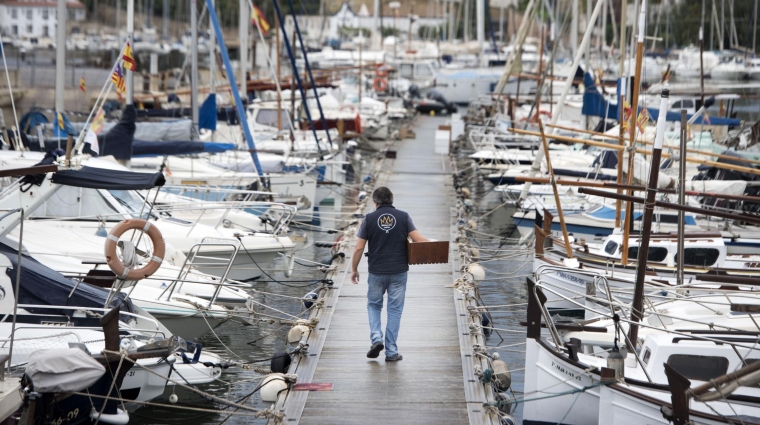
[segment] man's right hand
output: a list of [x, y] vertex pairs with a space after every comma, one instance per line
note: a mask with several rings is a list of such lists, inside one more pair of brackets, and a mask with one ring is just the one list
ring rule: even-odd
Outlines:
[[351, 274], [351, 283], [356, 284], [360, 283], [359, 282], [360, 276], [358, 271], [353, 271]]

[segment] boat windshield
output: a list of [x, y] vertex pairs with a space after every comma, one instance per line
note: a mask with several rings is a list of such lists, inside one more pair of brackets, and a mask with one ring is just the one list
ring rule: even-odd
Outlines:
[[[150, 207], [144, 200], [144, 199], [131, 190], [108, 190], [108, 191], [120, 205], [124, 207], [127, 212], [131, 214], [133, 218], [141, 218], [145, 219], [150, 218], [157, 219], [156, 215], [152, 213], [148, 216], [148, 212]], [[139, 216], [142, 211], [142, 217]]]

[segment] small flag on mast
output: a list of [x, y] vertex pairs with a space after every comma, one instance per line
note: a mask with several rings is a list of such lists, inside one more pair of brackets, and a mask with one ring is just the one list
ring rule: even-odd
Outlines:
[[111, 79], [111, 83], [112, 81], [119, 97], [126, 93], [126, 86], [124, 77], [122, 71], [121, 66], [117, 65], [112, 74]]
[[253, 5], [253, 9], [251, 15], [252, 22], [260, 28], [262, 32], [266, 35], [271, 28], [262, 11], [255, 5]]
[[94, 118], [90, 126], [90, 130], [91, 130], [97, 135], [99, 135], [103, 128], [104, 120], [104, 111], [100, 107]]
[[86, 92], [86, 85], [85, 80], [83, 75], [80, 80], [80, 84], [79, 87], [82, 92]]
[[122, 58], [123, 60], [124, 68], [134, 72], [136, 71], [136, 64], [135, 60], [133, 56], [132, 50], [129, 42], [127, 42], [124, 51]]
[[63, 116], [61, 112], [57, 112], [57, 120], [60, 130], [65, 130], [65, 125]]

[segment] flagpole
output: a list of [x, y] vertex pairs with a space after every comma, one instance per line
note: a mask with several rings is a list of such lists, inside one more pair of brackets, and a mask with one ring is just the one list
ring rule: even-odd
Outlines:
[[[127, 43], [131, 46], [133, 43], [134, 23], [134, 0], [127, 0]], [[124, 76], [126, 84], [126, 105], [133, 105], [134, 101], [134, 89], [133, 72], [128, 69]], [[124, 51], [124, 47], [117, 59], [117, 65]]]
[[[268, 54], [266, 60], [269, 71], [274, 75], [276, 74], [276, 78], [274, 78], [278, 101], [278, 113], [277, 117], [278, 121], [278, 130], [281, 130], [281, 106], [282, 92], [280, 82], [280, 69], [279, 50], [278, 51], [277, 65], [278, 67], [276, 71]], [[268, 46], [264, 38], [263, 31], [259, 23], [259, 16], [252, 1], [253, 0], [247, 0], [250, 8], [252, 12], [257, 14], [256, 24], [255, 27], [259, 36], [263, 49], [268, 51]], [[295, 140], [295, 136], [292, 124], [294, 122], [290, 112], [286, 112], [287, 117], [289, 124], [288, 128], [291, 136], [291, 140]], [[279, 39], [276, 43], [278, 49], [280, 48]], [[277, 27], [279, 27], [279, 20], [276, 19]]]
[[112, 85], [111, 76], [120, 62], [126, 47], [125, 43], [120, 51], [114, 64], [112, 67], [108, 78], [104, 84], [86, 120], [82, 131], [77, 138], [77, 142], [74, 147], [73, 151], [78, 151], [82, 145], [90, 122], [94, 113], [100, 108], [99, 103], [102, 104], [103, 99], [106, 99], [110, 91]]

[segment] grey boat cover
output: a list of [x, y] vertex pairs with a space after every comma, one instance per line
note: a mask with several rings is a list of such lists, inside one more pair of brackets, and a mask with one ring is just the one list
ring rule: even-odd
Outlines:
[[32, 381], [35, 391], [41, 393], [60, 393], [81, 391], [88, 388], [101, 378], [105, 372], [105, 367], [99, 363], [83, 350], [78, 348], [56, 348], [52, 349], [38, 350], [30, 355], [25, 371]]
[[[145, 141], [183, 141], [192, 140], [192, 120], [188, 119], [177, 119], [177, 120], [157, 122], [138, 122], [135, 124], [134, 139]], [[110, 121], [103, 124], [102, 134], [109, 132], [113, 127], [117, 125], [117, 122]], [[81, 132], [84, 127], [84, 122], [71, 123], [77, 132]], [[52, 124], [47, 125], [52, 127]]]

